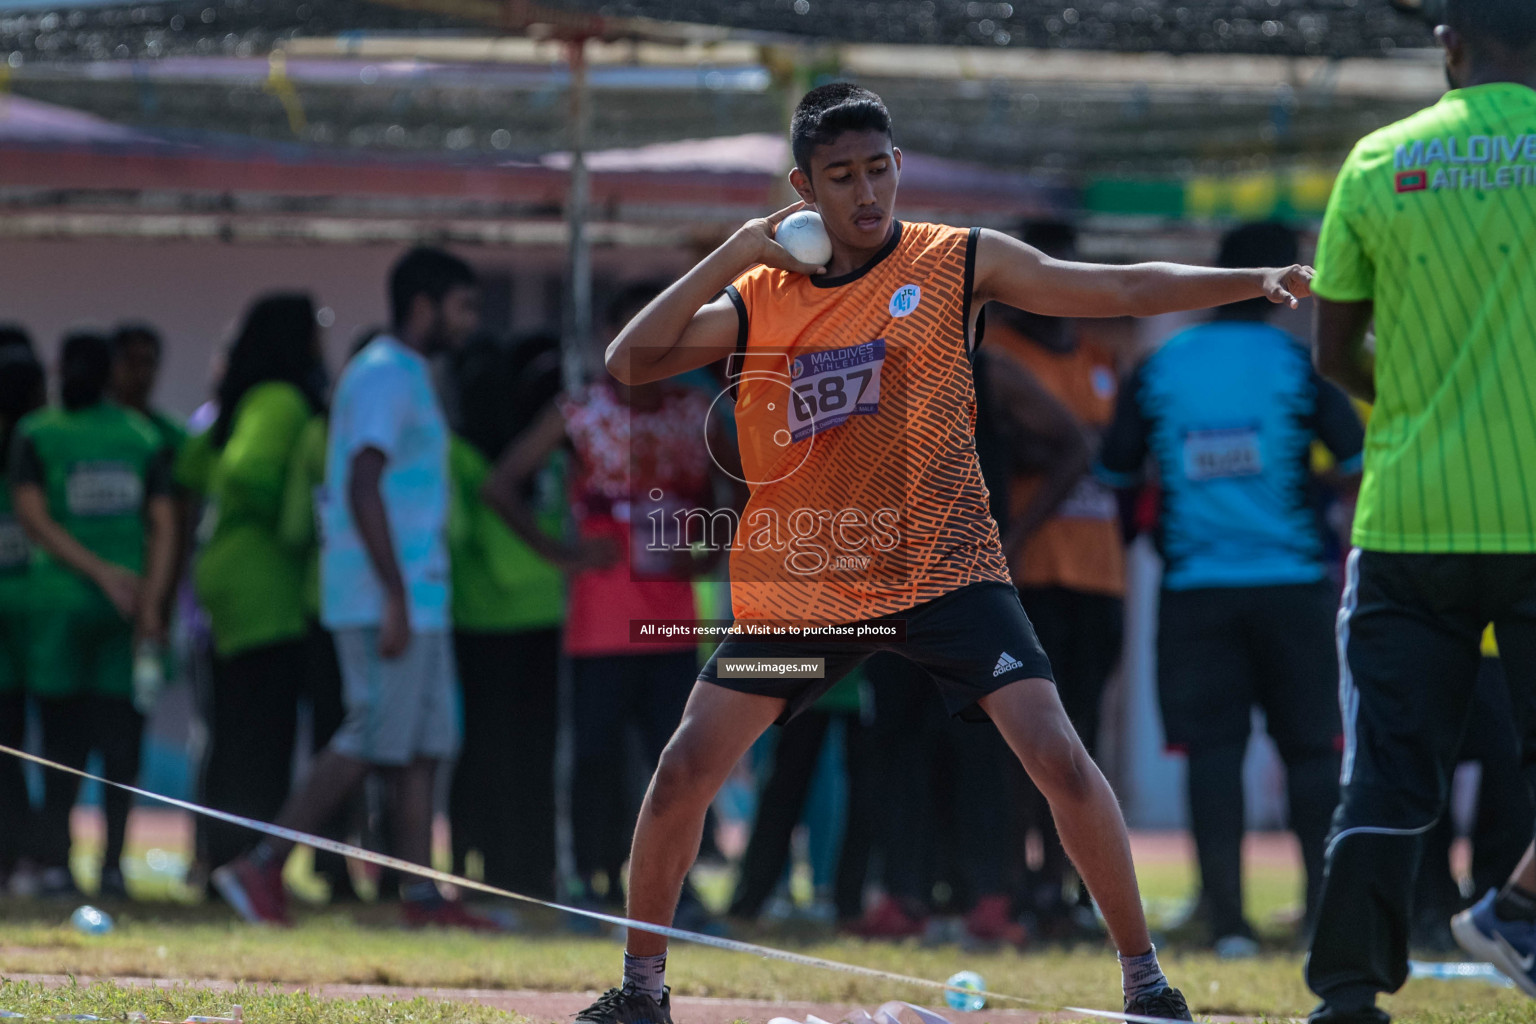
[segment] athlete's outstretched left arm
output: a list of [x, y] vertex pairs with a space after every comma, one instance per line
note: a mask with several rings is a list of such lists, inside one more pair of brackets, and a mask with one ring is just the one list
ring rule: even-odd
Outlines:
[[980, 232], [976, 256], [973, 307], [994, 300], [1041, 315], [1061, 317], [1147, 316], [1218, 306], [1263, 296], [1295, 308], [1299, 299], [1309, 297], [1312, 268], [1298, 265], [1284, 268], [1218, 269], [1167, 263], [1146, 263], [1123, 266], [1089, 264], [1055, 259], [1001, 232], [985, 229]]

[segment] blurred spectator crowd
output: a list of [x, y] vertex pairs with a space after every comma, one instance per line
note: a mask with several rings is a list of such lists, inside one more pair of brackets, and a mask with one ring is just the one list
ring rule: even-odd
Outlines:
[[[363, 334], [333, 382], [312, 296], [296, 292], [256, 297], [222, 359], [213, 395], [186, 422], [152, 406], [162, 340], [148, 323], [68, 335], [48, 373], [23, 327], [0, 328], [0, 741], [82, 769], [95, 754], [106, 778], [136, 782], [146, 717], [169, 682], [190, 681], [200, 722], [196, 799], [223, 811], [311, 830], [427, 863], [434, 807], [447, 813], [453, 870], [525, 894], [618, 910], [630, 835], [649, 772], [679, 720], [703, 655], [694, 640], [636, 643], [631, 620], [729, 619], [724, 547], [651, 536], [681, 508], [741, 508], [724, 371], [633, 388], [597, 370], [567, 388], [557, 336], [494, 338], [479, 331], [475, 274], [449, 253], [417, 249], [402, 258], [388, 284], [392, 324]], [[1332, 612], [1363, 435], [1358, 410], [1313, 372], [1304, 343], [1271, 325], [1261, 301], [1229, 307], [1145, 353], [1126, 321], [1055, 321], [1004, 308], [988, 309], [976, 364], [977, 446], [1017, 588], [1055, 668], [1065, 707], [1093, 751], [1124, 636], [1127, 545], [1146, 532], [1164, 556], [1157, 683], [1167, 745], [1188, 758], [1188, 803], [1202, 881], [1192, 934], [1234, 958], [1259, 949], [1242, 901], [1243, 763], [1256, 708], [1285, 763], [1289, 818], [1306, 864], [1303, 934], [1316, 898], [1342, 749]], [[739, 853], [730, 919], [810, 915], [871, 939], [900, 939], [952, 926], [973, 942], [1023, 945], [1093, 939], [1098, 926], [1039, 796], [994, 731], [951, 722], [920, 668], [881, 654], [752, 752], [721, 812], [750, 808], [746, 836], [706, 829], [705, 861]], [[71, 821], [79, 780], [48, 772], [34, 794], [17, 760], [0, 761], [0, 865], [14, 894], [74, 897]], [[250, 919], [284, 919], [283, 847], [232, 825], [200, 820], [189, 883], [219, 892]], [[1513, 730], [1476, 737], [1485, 801], [1474, 830], [1476, 892], [1502, 881], [1523, 851], [1532, 821]], [[424, 882], [377, 877], [322, 853], [314, 861], [334, 901], [401, 896], [406, 923], [497, 927]], [[1463, 895], [1450, 874], [1448, 827], [1422, 873], [1418, 942], [1439, 949]], [[1295, 233], [1272, 223], [1234, 230], [1217, 258], [1228, 267], [1296, 262]], [[131, 799], [107, 789], [100, 893], [129, 899], [122, 863]], [[665, 283], [611, 295], [602, 320], [610, 339]], [[1075, 255], [1070, 226], [1035, 223], [1022, 236], [1055, 257]], [[713, 927], [700, 896], [688, 892], [679, 924]], [[1481, 700], [1509, 704], [1492, 656]], [[791, 886], [797, 839], [812, 884]]]

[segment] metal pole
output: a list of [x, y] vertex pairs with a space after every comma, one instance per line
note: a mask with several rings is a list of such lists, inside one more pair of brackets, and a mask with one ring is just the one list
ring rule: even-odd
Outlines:
[[[568, 43], [568, 63], [571, 74], [569, 136], [571, 163], [566, 212], [568, 230], [567, 297], [564, 308], [561, 362], [563, 391], [571, 396], [585, 381], [592, 338], [592, 267], [586, 226], [590, 211], [590, 185], [585, 159], [590, 123], [590, 102], [584, 39], [579, 38]], [[559, 684], [560, 724], [557, 737], [556, 768], [557, 815], [556, 836], [557, 875], [563, 883], [576, 877], [571, 827], [570, 781], [573, 770], [572, 735], [570, 730], [571, 682], [567, 659], [562, 659]]]
[[591, 250], [587, 230], [591, 201], [589, 176], [585, 161], [590, 126], [591, 108], [584, 38], [569, 43], [568, 60], [571, 73], [569, 139], [571, 162], [567, 207], [569, 283], [562, 356], [562, 380], [567, 393], [573, 392], [583, 381], [593, 339]]

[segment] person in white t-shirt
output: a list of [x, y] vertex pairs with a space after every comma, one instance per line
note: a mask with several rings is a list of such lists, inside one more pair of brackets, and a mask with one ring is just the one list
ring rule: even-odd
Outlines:
[[[278, 819], [286, 827], [315, 833], [372, 770], [381, 773], [393, 791], [395, 854], [414, 863], [430, 865], [432, 797], [437, 766], [455, 754], [459, 740], [456, 672], [452, 650], [446, 537], [449, 501], [447, 424], [432, 383], [428, 359], [433, 353], [458, 347], [479, 325], [477, 279], [467, 264], [441, 250], [417, 248], [396, 263], [389, 286], [394, 330], [374, 339], [349, 362], [337, 385], [331, 408], [325, 492], [320, 501], [322, 621], [334, 634], [343, 680], [346, 718]], [[293, 844], [268, 838], [246, 855], [213, 873], [218, 891], [246, 920], [283, 923], [288, 919], [280, 869]], [[402, 907], [407, 924], [491, 928], [496, 926], [442, 896], [432, 881], [417, 879], [402, 884]]]

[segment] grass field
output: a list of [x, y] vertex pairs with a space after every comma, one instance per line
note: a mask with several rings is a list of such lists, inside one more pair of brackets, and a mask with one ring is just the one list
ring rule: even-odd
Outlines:
[[[215, 995], [196, 989], [199, 980], [318, 986], [332, 983], [567, 992], [603, 989], [616, 979], [619, 946], [613, 937], [573, 937], [554, 913], [522, 911], [524, 931], [504, 937], [398, 931], [391, 907], [307, 911], [292, 931], [243, 927], [218, 904], [144, 903], [112, 907], [118, 926], [110, 935], [84, 936], [67, 925], [69, 905], [16, 902], [0, 908], [0, 974], [179, 979], [188, 986], [167, 991], [123, 990], [111, 985], [49, 989], [11, 982], [0, 985], [0, 1010], [41, 1018], [76, 1012], [120, 1019], [131, 1009], [169, 1020], [241, 1002], [250, 1021], [478, 1021], [512, 1019], [499, 1011], [432, 1000], [409, 1002], [330, 1000], [260, 989]], [[1112, 1008], [1118, 1004], [1118, 974], [1111, 952], [1101, 946], [1017, 953], [964, 951], [958, 945], [874, 944], [837, 938], [827, 929], [802, 924], [736, 933], [739, 937], [831, 959], [938, 980], [964, 968], [979, 971], [994, 991], [1029, 997], [1037, 1008], [1078, 1005]], [[1314, 1002], [1301, 981], [1301, 956], [1292, 949], [1284, 921], [1295, 911], [1296, 868], [1272, 857], [1249, 864], [1249, 911], [1266, 936], [1266, 956], [1233, 964], [1180, 945], [1176, 935], [1164, 940], [1165, 963], [1200, 1014], [1277, 1018], [1302, 1016]], [[934, 1006], [938, 993], [707, 949], [678, 949], [668, 973], [676, 994], [871, 1007], [894, 997]], [[1387, 1005], [1401, 1020], [1536, 1022], [1536, 1006], [1514, 992], [1478, 982], [1415, 981]], [[1142, 857], [1142, 882], [1154, 923], [1165, 930], [1193, 890], [1192, 867], [1180, 856]], [[727, 890], [729, 878], [705, 872], [702, 888], [715, 900]]]
[[150, 991], [106, 982], [85, 986], [46, 986], [34, 983], [0, 981], [0, 1003], [6, 1011], [31, 1020], [65, 1020], [86, 1014], [112, 1021], [138, 1020], [137, 1014], [144, 1014], [149, 1020], [179, 1022], [192, 1015], [215, 1016], [230, 1012], [231, 1006], [241, 1005], [246, 1022], [280, 1021], [301, 1024], [516, 1024], [518, 1016], [494, 1009], [427, 998], [397, 1001], [376, 998], [355, 1000], [321, 998], [305, 994], [288, 994], [247, 988], [215, 994], [192, 986]]

